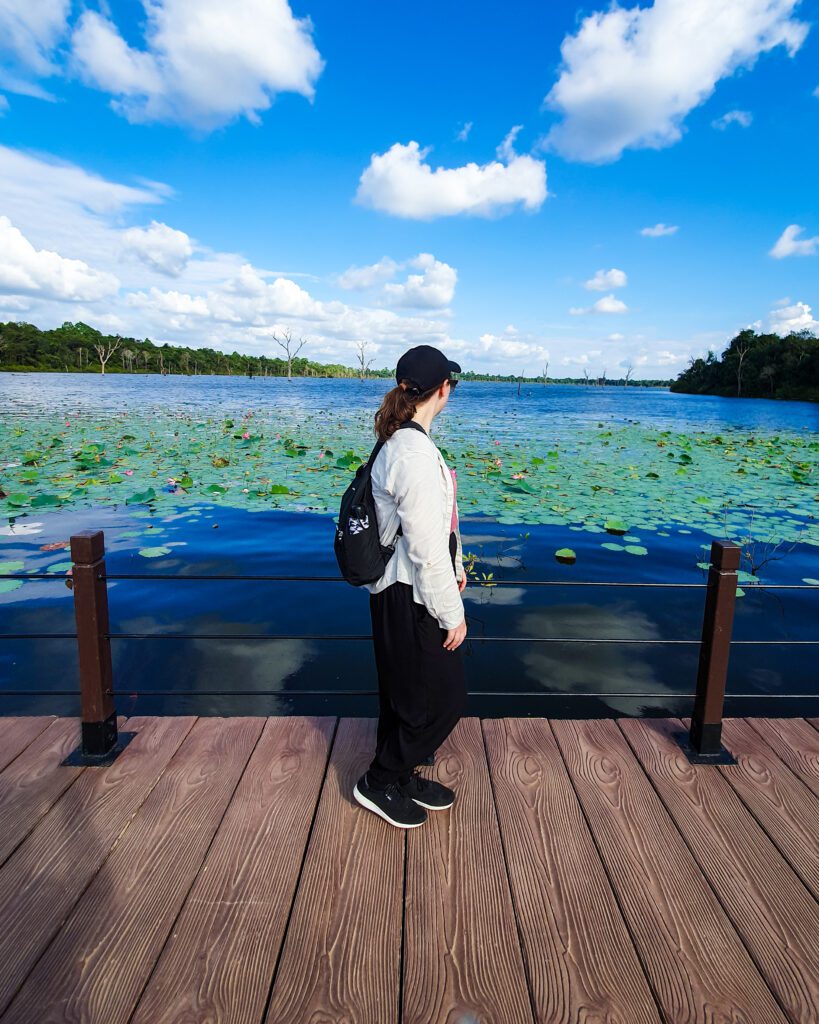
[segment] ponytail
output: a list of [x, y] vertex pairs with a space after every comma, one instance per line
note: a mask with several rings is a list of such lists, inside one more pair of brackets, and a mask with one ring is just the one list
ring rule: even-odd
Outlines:
[[413, 384], [407, 380], [402, 380], [398, 385], [386, 393], [381, 405], [374, 418], [374, 429], [377, 439], [385, 442], [391, 437], [401, 424], [413, 418], [418, 405], [422, 404], [438, 390], [440, 385], [422, 393], [418, 392]]

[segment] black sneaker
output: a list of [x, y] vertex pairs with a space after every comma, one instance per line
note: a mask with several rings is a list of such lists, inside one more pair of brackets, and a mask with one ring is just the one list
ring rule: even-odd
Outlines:
[[402, 793], [397, 783], [392, 783], [382, 790], [369, 786], [366, 772], [354, 786], [353, 795], [358, 803], [377, 814], [396, 827], [405, 828], [419, 827], [427, 820], [427, 813], [411, 797]]
[[400, 791], [406, 796], [422, 807], [435, 810], [449, 808], [454, 803], [455, 795], [453, 790], [434, 780], [428, 779], [420, 775], [416, 769], [412, 773], [408, 782], [403, 784], [398, 783]]

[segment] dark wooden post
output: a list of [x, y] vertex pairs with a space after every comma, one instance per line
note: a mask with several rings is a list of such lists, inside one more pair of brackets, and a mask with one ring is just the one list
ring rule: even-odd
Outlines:
[[130, 738], [130, 734], [118, 735], [117, 720], [114, 704], [107, 593], [104, 554], [104, 533], [97, 530], [86, 530], [71, 537], [72, 576], [78, 647], [82, 718], [81, 746], [64, 762], [72, 764], [106, 764], [111, 762]]
[[739, 546], [729, 542], [713, 541], [711, 550], [699, 661], [696, 696], [688, 741], [693, 755], [711, 760], [728, 755], [721, 746], [722, 719], [738, 578], [741, 550]]

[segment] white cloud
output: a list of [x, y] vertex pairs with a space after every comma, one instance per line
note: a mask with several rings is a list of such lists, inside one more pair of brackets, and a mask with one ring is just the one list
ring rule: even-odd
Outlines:
[[426, 220], [438, 217], [465, 214], [487, 217], [508, 212], [517, 204], [528, 210], [538, 210], [547, 196], [545, 163], [530, 156], [516, 154], [513, 147], [518, 128], [514, 128], [498, 148], [497, 159], [482, 165], [471, 163], [455, 168], [431, 167], [426, 161], [430, 148], [422, 149], [415, 140], [406, 145], [396, 143], [385, 154], [375, 154], [361, 176], [356, 197], [357, 202], [399, 217]]
[[745, 128], [749, 127], [753, 121], [753, 116], [751, 112], [740, 110], [732, 110], [715, 119], [711, 122], [712, 127], [723, 131], [732, 124], [737, 124]]
[[616, 332], [607, 336], [606, 340], [611, 341], [618, 342], [624, 340], [624, 335], [620, 333]]
[[6, 97], [0, 94], [0, 117], [9, 109], [9, 105], [8, 101]]
[[806, 329], [812, 332], [819, 332], [819, 322], [813, 317], [811, 307], [803, 302], [798, 302], [793, 305], [781, 307], [771, 311], [769, 318], [770, 330], [774, 333], [784, 336], [790, 333], [794, 333]]
[[72, 35], [73, 60], [84, 81], [114, 95], [112, 106], [133, 122], [177, 122], [208, 131], [241, 116], [257, 124], [260, 111], [267, 110], [278, 92], [295, 92], [312, 99], [315, 84], [324, 64], [312, 40], [310, 19], [295, 19], [287, 0], [234, 0], [227, 9], [221, 0], [197, 0], [194, 12], [188, 0], [145, 0], [146, 16], [145, 49], [136, 49], [126, 42], [113, 22], [93, 10], [82, 13]]
[[[550, 358], [549, 349], [542, 344], [535, 340], [526, 341], [504, 335], [495, 335], [488, 332], [479, 337], [478, 350], [480, 356], [494, 360], [494, 365], [504, 370], [503, 361], [511, 360], [528, 361], [539, 365]], [[533, 374], [541, 370], [532, 370]], [[509, 372], [507, 367], [504, 372]]]
[[780, 259], [793, 255], [811, 255], [815, 253], [819, 242], [819, 236], [801, 239], [796, 238], [806, 229], [798, 224], [792, 224], [787, 227], [769, 252], [770, 256]]
[[675, 234], [679, 229], [677, 225], [667, 225], [661, 222], [653, 226], [649, 227], [645, 227], [641, 230], [640, 234], [647, 237], [661, 237]]
[[112, 274], [95, 270], [82, 260], [67, 259], [52, 251], [36, 249], [26, 237], [4, 216], [0, 216], [0, 291], [10, 295], [30, 295], [71, 301], [100, 299], [116, 293], [119, 287], [119, 280]]
[[123, 231], [123, 249], [126, 254], [133, 255], [154, 270], [165, 275], [175, 277], [182, 273], [193, 251], [191, 241], [187, 234], [154, 220], [147, 228], [134, 227]]
[[473, 122], [469, 121], [464, 123], [456, 135], [456, 140], [463, 142], [467, 140], [473, 126]]
[[393, 306], [436, 309], [448, 306], [453, 299], [457, 278], [457, 271], [449, 265], [436, 259], [430, 254], [422, 253], [409, 264], [423, 273], [418, 274], [410, 274], [404, 283], [389, 283], [384, 286], [384, 294], [388, 303]]
[[67, 19], [71, 4], [70, 0], [36, 0], [26, 3], [19, 0], [0, 0], [0, 56], [5, 58], [4, 62], [16, 70], [2, 72], [0, 79], [2, 87], [17, 92], [43, 94], [42, 90], [26, 80], [26, 74], [44, 77], [54, 74], [57, 70], [53, 63], [53, 51], [67, 30]]
[[627, 305], [621, 300], [611, 294], [598, 300], [590, 307], [574, 307], [570, 308], [569, 313], [574, 316], [590, 314], [620, 314], [628, 311]]
[[608, 270], [601, 269], [597, 271], [593, 278], [585, 282], [585, 287], [587, 290], [604, 291], [609, 289], [625, 287], [627, 284], [627, 276], [625, 272], [615, 268]]
[[576, 34], [566, 36], [561, 47], [563, 62], [561, 75], [543, 102], [563, 118], [548, 134], [547, 143], [567, 158], [593, 162], [617, 160], [625, 148], [663, 148], [679, 140], [686, 115], [711, 95], [718, 81], [742, 67], [751, 67], [759, 54], [782, 45], [792, 57], [803, 43], [809, 26], [790, 17], [800, 0], [656, 0], [652, 6], [624, 8], [615, 4], [605, 12], [596, 12], [584, 18]]
[[337, 283], [343, 288], [349, 290], [367, 290], [392, 278], [401, 266], [390, 258], [385, 256], [381, 260], [374, 264], [361, 267], [351, 266], [337, 278]]

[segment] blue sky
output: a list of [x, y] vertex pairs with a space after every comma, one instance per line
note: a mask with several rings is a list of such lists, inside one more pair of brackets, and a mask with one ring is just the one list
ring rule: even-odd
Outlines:
[[467, 369], [535, 373], [620, 376], [629, 364], [635, 377], [674, 376], [693, 356], [722, 347], [741, 327], [818, 330], [819, 213], [815, 169], [819, 147], [819, 32], [816, 5], [795, 0], [658, 0], [653, 4], [394, 4], [264, 0], [166, 0], [96, 3], [0, 1], [0, 319], [28, 320], [44, 327], [81, 319], [102, 329], [158, 340], [275, 356], [283, 331], [307, 338], [304, 355], [354, 365], [361, 344], [374, 366], [394, 366], [402, 350], [422, 342], [438, 345]]

